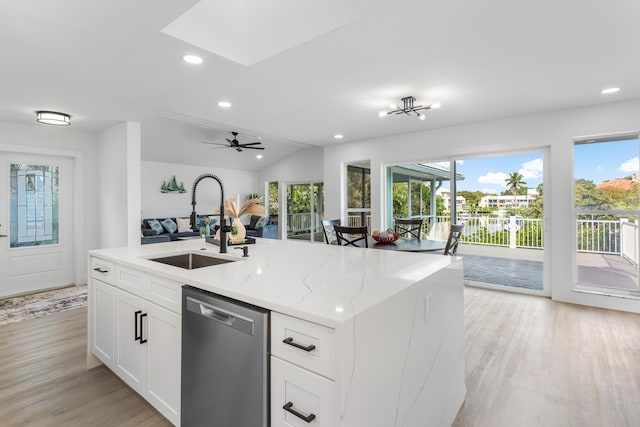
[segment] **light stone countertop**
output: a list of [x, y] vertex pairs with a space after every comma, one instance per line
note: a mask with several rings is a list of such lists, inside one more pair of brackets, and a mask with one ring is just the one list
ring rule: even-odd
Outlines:
[[[417, 253], [404, 253], [382, 250], [332, 246], [324, 244], [288, 240], [256, 239], [258, 243], [249, 245], [249, 258], [242, 258], [242, 250], [234, 250], [235, 246], [229, 247], [228, 254], [219, 254], [219, 248], [200, 239], [193, 239], [173, 242], [89, 251], [90, 255], [95, 256], [197, 287], [208, 291], [333, 328], [377, 305], [437, 271], [448, 266], [458, 259], [439, 254]], [[187, 252], [233, 259], [237, 262], [190, 270], [155, 262], [148, 259]]]

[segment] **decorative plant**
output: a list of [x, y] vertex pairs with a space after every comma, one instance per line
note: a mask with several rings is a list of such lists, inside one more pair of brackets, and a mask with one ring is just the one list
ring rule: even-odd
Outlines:
[[255, 193], [249, 193], [246, 198], [247, 200], [256, 199], [260, 198], [259, 194]]
[[238, 218], [245, 215], [255, 215], [264, 216], [264, 206], [260, 205], [263, 198], [260, 197], [256, 198], [250, 199], [245, 202], [239, 210], [237, 201], [233, 199], [229, 199], [225, 200], [225, 204], [224, 213], [234, 218]]

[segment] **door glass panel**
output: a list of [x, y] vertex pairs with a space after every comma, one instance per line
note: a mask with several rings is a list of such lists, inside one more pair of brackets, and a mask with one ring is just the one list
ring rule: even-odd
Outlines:
[[10, 164], [10, 248], [31, 246], [59, 244], [59, 166], [52, 166], [17, 164]]
[[[270, 182], [269, 185], [267, 205], [268, 209], [268, 214], [271, 219], [271, 224], [278, 225], [279, 221], [279, 186], [278, 182]], [[280, 236], [278, 229], [277, 236]]]
[[324, 238], [322, 230], [321, 219], [324, 208], [324, 188], [323, 183], [306, 183], [302, 184], [293, 184], [287, 185], [286, 198], [287, 196], [287, 238], [301, 240], [322, 242]]
[[628, 140], [611, 140], [591, 141], [587, 143], [576, 143], [574, 147], [575, 179], [574, 187], [576, 219], [576, 288], [599, 288], [612, 293], [624, 295], [639, 293], [638, 218], [640, 211], [639, 172], [638, 161], [639, 151], [637, 138]]
[[347, 186], [346, 190], [347, 198], [347, 210], [348, 226], [367, 226], [370, 230], [371, 200], [371, 190], [370, 169], [369, 162], [365, 161], [347, 166]]

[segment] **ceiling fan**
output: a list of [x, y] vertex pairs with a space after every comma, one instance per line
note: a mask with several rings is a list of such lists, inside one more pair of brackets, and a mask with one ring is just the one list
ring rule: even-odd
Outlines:
[[203, 141], [202, 143], [207, 144], [213, 145], [217, 145], [220, 147], [213, 147], [210, 149], [230, 148], [234, 148], [236, 151], [241, 152], [245, 149], [250, 149], [263, 150], [266, 148], [255, 146], [262, 144], [261, 142], [239, 143], [238, 139], [237, 141], [238, 132], [231, 132], [233, 136], [232, 140], [225, 138], [228, 144], [224, 143], [220, 143]]

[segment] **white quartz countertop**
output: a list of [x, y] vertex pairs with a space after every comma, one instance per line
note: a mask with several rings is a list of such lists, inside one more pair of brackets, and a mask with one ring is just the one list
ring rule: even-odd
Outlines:
[[[234, 250], [235, 246], [229, 247], [227, 254], [219, 254], [219, 247], [198, 239], [173, 242], [89, 251], [92, 255], [187, 284], [218, 294], [334, 328], [439, 270], [448, 266], [458, 259], [440, 254], [412, 253], [338, 246], [288, 240], [256, 239], [258, 243], [249, 245], [249, 258], [242, 258], [242, 250]], [[189, 270], [156, 262], [148, 259], [187, 252], [234, 259], [236, 262]]]

